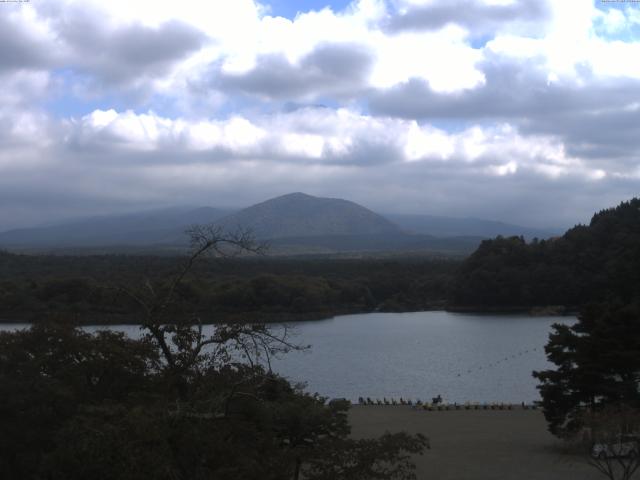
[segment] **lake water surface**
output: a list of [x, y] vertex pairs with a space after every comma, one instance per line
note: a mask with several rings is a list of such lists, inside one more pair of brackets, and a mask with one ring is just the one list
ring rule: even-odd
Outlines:
[[459, 314], [440, 311], [411, 313], [378, 313], [342, 316], [323, 321], [298, 323], [296, 329], [299, 343], [312, 345], [310, 352], [294, 352], [277, 361], [274, 368], [293, 380], [307, 380], [309, 390], [332, 397], [345, 397], [355, 401], [360, 396], [423, 399], [441, 394], [445, 400], [453, 402], [477, 401], [482, 402], [528, 402], [539, 399], [535, 380], [531, 374], [532, 370], [549, 368], [544, 351], [552, 323], [575, 323], [575, 317], [534, 317], [521, 315], [481, 315]]
[[[320, 321], [287, 323], [294, 331], [294, 341], [302, 345], [311, 344], [311, 350], [291, 353], [273, 361], [273, 369], [295, 382], [306, 381], [308, 390], [330, 397], [344, 397], [355, 401], [358, 397], [428, 399], [440, 393], [447, 402], [530, 402], [539, 398], [531, 371], [550, 367], [543, 350], [553, 323], [574, 323], [575, 317], [533, 317], [521, 315], [483, 315], [459, 314], [440, 311], [411, 313], [376, 313], [340, 316]], [[110, 327], [125, 331], [135, 338], [139, 333], [139, 327], [126, 325]], [[19, 325], [3, 325], [0, 329], [15, 329]], [[92, 331], [105, 327], [87, 327]]]

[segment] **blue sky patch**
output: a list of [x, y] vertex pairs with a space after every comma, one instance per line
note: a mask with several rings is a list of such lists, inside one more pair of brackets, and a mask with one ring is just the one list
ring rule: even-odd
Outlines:
[[350, 0], [308, 0], [302, 1], [280, 0], [272, 0], [264, 3], [270, 7], [270, 15], [275, 16], [279, 16], [293, 20], [298, 12], [308, 12], [312, 10], [319, 11], [326, 7], [330, 7], [335, 12], [340, 12], [349, 6], [353, 2]]
[[91, 98], [78, 95], [74, 91], [74, 85], [85, 83], [88, 79], [81, 75], [76, 74], [72, 69], [59, 69], [52, 71], [52, 76], [57, 86], [54, 94], [46, 101], [45, 106], [49, 112], [59, 118], [80, 117], [90, 113], [97, 109], [101, 109], [106, 110], [112, 108], [117, 108], [119, 104], [124, 106], [124, 102], [118, 102], [118, 99], [103, 94], [98, 97]]

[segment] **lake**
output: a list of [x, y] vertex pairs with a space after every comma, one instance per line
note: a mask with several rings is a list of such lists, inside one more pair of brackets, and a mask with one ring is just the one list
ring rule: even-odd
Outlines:
[[[530, 402], [539, 398], [531, 371], [550, 367], [543, 352], [552, 323], [574, 323], [576, 318], [551, 316], [535, 317], [523, 315], [480, 315], [430, 311], [409, 313], [374, 313], [342, 316], [320, 321], [287, 323], [287, 327], [293, 327], [295, 341], [302, 345], [310, 344], [312, 349], [302, 352], [293, 352], [273, 361], [273, 369], [295, 382], [306, 380], [308, 390], [333, 398], [344, 397], [356, 402], [359, 396], [377, 398], [429, 399], [439, 394], [448, 402]], [[139, 327], [124, 325], [112, 327], [136, 337], [139, 333]], [[0, 325], [0, 329], [15, 329], [21, 325]], [[104, 327], [87, 327], [92, 331]]]

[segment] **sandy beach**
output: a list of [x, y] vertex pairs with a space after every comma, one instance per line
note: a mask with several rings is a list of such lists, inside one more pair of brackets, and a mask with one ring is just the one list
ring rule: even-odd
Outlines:
[[431, 411], [417, 410], [407, 406], [352, 406], [350, 413], [354, 436], [359, 438], [376, 436], [386, 431], [395, 432], [403, 430], [412, 433], [421, 433], [430, 438], [431, 449], [416, 458], [419, 480], [586, 480], [605, 478], [592, 467], [586, 464], [586, 458], [566, 453], [562, 443], [549, 433], [542, 413], [537, 410], [471, 410]]

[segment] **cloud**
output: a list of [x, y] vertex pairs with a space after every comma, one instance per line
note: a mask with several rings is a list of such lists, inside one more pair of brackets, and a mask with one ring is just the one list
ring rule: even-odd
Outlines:
[[44, 70], [52, 65], [51, 54], [47, 54], [44, 46], [49, 40], [44, 30], [25, 14], [23, 9], [8, 15], [4, 12], [0, 19], [0, 54], [0, 73], [18, 69], [31, 69]]
[[522, 122], [524, 132], [531, 132], [539, 134], [554, 134], [562, 137], [568, 152], [572, 155], [588, 160], [599, 168], [612, 174], [627, 175], [635, 167], [640, 164], [640, 105], [636, 102], [632, 103], [631, 97], [637, 97], [640, 92], [640, 85], [636, 84], [625, 93], [629, 95], [628, 103], [621, 108], [608, 108], [604, 106], [600, 109], [573, 115], [565, 113], [561, 113], [545, 121], [541, 119], [537, 121], [527, 120]]
[[[0, 162], [0, 189], [17, 203], [29, 192], [69, 211], [98, 211], [109, 206], [139, 206], [163, 203], [247, 204], [290, 189], [349, 197], [382, 210], [388, 200], [385, 191], [393, 192], [395, 210], [419, 212], [427, 206], [430, 213], [457, 213], [459, 200], [452, 189], [446, 199], [444, 185], [454, 185], [459, 189], [468, 184], [466, 192], [478, 190], [480, 185], [490, 186], [491, 192], [478, 193], [475, 213], [487, 213], [485, 202], [502, 189], [502, 198], [518, 195], [514, 183], [526, 192], [533, 185], [545, 184], [552, 191], [568, 184], [610, 182], [587, 163], [568, 154], [559, 140], [551, 135], [524, 135], [508, 124], [489, 128], [475, 126], [455, 134], [410, 120], [371, 117], [347, 110], [309, 109], [274, 115], [261, 115], [251, 119], [235, 117], [222, 121], [194, 121], [164, 118], [153, 113], [137, 114], [133, 112], [95, 111], [79, 120], [67, 123], [49, 142], [34, 147], [23, 140], [22, 157], [26, 162], [39, 160], [37, 173], [15, 162]], [[79, 204], [72, 208], [70, 198], [76, 198]], [[550, 179], [557, 183], [552, 187], [544, 182]]]
[[23, 3], [6, 5], [10, 12], [0, 18], [0, 41], [4, 47], [0, 51], [0, 75], [14, 80], [32, 74], [45, 74], [52, 78], [71, 78], [66, 86], [60, 81], [51, 87], [50, 96], [63, 95], [84, 99], [91, 97], [97, 99], [105, 95], [125, 98], [140, 97], [150, 98], [162, 87], [161, 82], [172, 75], [177, 65], [212, 41], [202, 31], [187, 22], [170, 18], [150, 25], [139, 18], [132, 18], [125, 21], [116, 21], [116, 14], [91, 1], [79, 2], [66, 0], [54, 1], [44, 0], [36, 3]]
[[167, 74], [175, 64], [201, 48], [205, 41], [205, 37], [203, 33], [184, 23], [177, 21], [169, 21], [156, 27], [150, 27], [137, 23], [112, 27], [101, 22], [99, 18], [86, 15], [86, 12], [75, 12], [55, 22], [55, 28], [67, 47], [67, 56], [64, 60], [65, 67], [90, 77], [96, 88], [124, 86], [139, 83], [143, 80], [152, 80]]
[[46, 100], [54, 87], [50, 73], [46, 71], [33, 71], [20, 69], [20, 70], [3, 73], [0, 73], [0, 106], [5, 113], [10, 109], [28, 109], [35, 103]]
[[427, 82], [416, 78], [388, 89], [381, 89], [371, 92], [369, 104], [374, 113], [410, 118], [466, 118], [513, 119], [545, 117], [556, 114], [560, 115], [577, 114], [603, 109], [624, 108], [636, 99], [640, 88], [640, 81], [633, 79], [613, 79], [599, 82], [588, 69], [579, 79], [567, 78], [560, 80], [552, 80], [540, 59], [528, 60], [511, 59], [498, 56], [491, 56], [479, 66], [484, 75], [485, 81], [483, 85], [471, 90], [443, 95], [433, 90]]
[[373, 63], [373, 53], [357, 45], [320, 44], [297, 63], [292, 63], [282, 54], [263, 55], [258, 58], [255, 67], [246, 73], [227, 73], [220, 69], [213, 73], [212, 85], [227, 93], [244, 93], [272, 99], [283, 99], [316, 98], [323, 95], [338, 96], [346, 95], [352, 97], [365, 85]]
[[[438, 91], [453, 91], [474, 87], [483, 81], [481, 74], [475, 68], [475, 63], [481, 59], [481, 54], [468, 44], [465, 30], [453, 26], [434, 32], [389, 34], [383, 30], [383, 23], [389, 14], [386, 4], [382, 1], [363, 0], [338, 14], [328, 9], [300, 14], [293, 20], [266, 16], [261, 18], [252, 37], [242, 44], [222, 47], [207, 65], [197, 65], [193, 72], [203, 83], [227, 92], [249, 93], [265, 101], [279, 100], [285, 97], [313, 99], [326, 95], [339, 101], [351, 99], [369, 88], [386, 88], [413, 77], [426, 79]], [[326, 33], [331, 31], [330, 42]]]
[[389, 18], [386, 27], [390, 32], [438, 30], [449, 24], [457, 24], [476, 34], [494, 32], [502, 28], [507, 24], [517, 22], [519, 29], [523, 29], [523, 24], [534, 25], [546, 20], [550, 14], [547, 1], [543, 0], [516, 0], [504, 3], [498, 3], [468, 0], [450, 0], [446, 2], [429, 2], [423, 3], [405, 2], [405, 7], [400, 9], [399, 13]]
[[518, 60], [495, 57], [479, 66], [486, 77], [485, 85], [475, 89], [447, 95], [441, 95], [433, 91], [425, 81], [414, 80], [387, 90], [371, 92], [369, 104], [372, 112], [378, 115], [390, 115], [408, 119], [417, 118], [429, 121], [452, 119], [462, 123], [477, 122], [483, 123], [508, 122], [517, 126], [523, 134], [538, 134], [551, 135], [560, 139], [570, 155], [596, 162], [600, 168], [613, 173], [623, 172], [640, 158], [636, 153], [640, 148], [639, 114], [640, 80], [625, 78], [599, 80], [587, 69], [580, 78], [550, 81], [543, 64], [538, 60]]
[[640, 22], [635, 8], [600, 10], [592, 0], [565, 2], [492, 0], [437, 2], [430, 0], [356, 0], [347, 9], [302, 12], [293, 19], [269, 16], [267, 7], [251, 0], [162, 2], [119, 0], [43, 0], [6, 6], [10, 13], [0, 18], [0, 83], [0, 226], [60, 216], [183, 204], [241, 206], [290, 191], [349, 198], [379, 210], [480, 216], [542, 225], [567, 223], [637, 193], [640, 180], [640, 106], [639, 42], [631, 34]]

